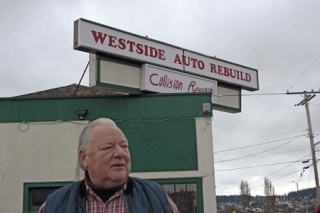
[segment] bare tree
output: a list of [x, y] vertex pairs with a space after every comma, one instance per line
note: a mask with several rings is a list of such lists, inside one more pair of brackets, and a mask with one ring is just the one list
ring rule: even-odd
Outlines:
[[241, 180], [240, 187], [240, 201], [244, 208], [248, 207], [250, 206], [251, 190], [247, 181], [245, 181]]
[[275, 193], [275, 189], [270, 180], [266, 177], [264, 179], [264, 194], [266, 198], [265, 204], [265, 208], [266, 212], [273, 212], [273, 210], [275, 206], [275, 197], [276, 199]]

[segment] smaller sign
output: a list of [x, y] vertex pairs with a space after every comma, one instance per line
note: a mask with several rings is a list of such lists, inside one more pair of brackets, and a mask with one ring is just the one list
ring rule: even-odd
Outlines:
[[216, 103], [217, 89], [217, 83], [216, 81], [194, 76], [195, 75], [190, 75], [179, 72], [174, 71], [160, 67], [148, 64], [144, 64], [142, 67], [141, 82], [141, 90], [157, 92], [162, 93], [174, 93], [197, 92], [212, 92], [212, 99], [213, 103]]

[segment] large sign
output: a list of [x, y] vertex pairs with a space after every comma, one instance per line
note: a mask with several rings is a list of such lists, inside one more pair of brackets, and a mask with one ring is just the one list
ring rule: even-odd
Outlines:
[[181, 72], [216, 80], [229, 84], [238, 86], [251, 91], [259, 89], [258, 82], [258, 71], [255, 69], [247, 67], [216, 58], [208, 56], [158, 41], [145, 37], [137, 35], [107, 26], [89, 21], [84, 19], [75, 20], [74, 27], [74, 49], [80, 50], [92, 53], [104, 53], [145, 63], [153, 64], [175, 70]]
[[160, 67], [148, 64], [144, 64], [142, 67], [141, 82], [141, 90], [157, 92], [162, 93], [172, 93], [195, 92], [212, 92], [212, 102], [216, 104], [217, 88], [217, 82], [213, 80], [210, 80], [186, 74], [176, 72]]

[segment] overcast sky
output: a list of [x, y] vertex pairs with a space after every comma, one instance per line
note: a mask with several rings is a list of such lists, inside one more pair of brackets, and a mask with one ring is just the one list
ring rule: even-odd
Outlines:
[[[241, 180], [248, 181], [252, 195], [263, 195], [263, 178], [268, 177], [272, 182], [278, 195], [297, 190], [294, 181], [299, 184], [299, 189], [315, 187], [314, 175], [312, 166], [303, 172], [303, 166], [309, 166], [311, 162], [303, 164], [303, 160], [311, 159], [306, 112], [304, 106], [294, 106], [304, 98], [300, 95], [285, 95], [286, 91], [297, 92], [316, 90], [320, 90], [320, 1], [316, 0], [240, 0], [182, 0], [178, 1], [168, 0], [155, 1], [145, 0], [131, 1], [127, 0], [111, 1], [93, 0], [89, 1], [71, 0], [40, 1], [32, 0], [0, 0], [0, 47], [0, 97], [9, 97], [69, 85], [78, 82], [88, 61], [88, 53], [73, 50], [73, 24], [76, 19], [83, 18], [154, 39], [253, 68], [258, 69], [260, 90], [253, 92], [242, 90], [242, 112], [237, 114], [214, 111], [213, 120], [214, 157], [216, 174], [216, 191], [218, 195], [229, 194], [239, 194], [239, 187]], [[320, 142], [320, 93], [310, 103], [310, 113], [315, 142]], [[87, 73], [81, 84], [88, 85], [89, 80]]]

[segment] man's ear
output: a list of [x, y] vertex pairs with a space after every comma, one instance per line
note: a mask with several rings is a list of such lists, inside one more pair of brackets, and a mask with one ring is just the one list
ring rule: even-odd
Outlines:
[[79, 161], [82, 166], [82, 167], [86, 169], [87, 167], [87, 155], [86, 150], [82, 149], [80, 149], [78, 155]]

